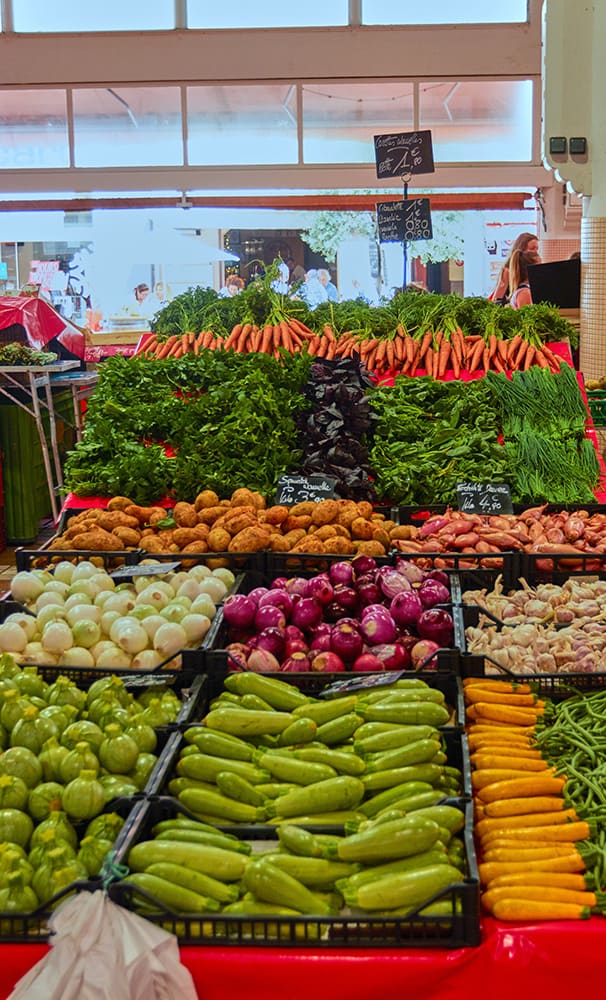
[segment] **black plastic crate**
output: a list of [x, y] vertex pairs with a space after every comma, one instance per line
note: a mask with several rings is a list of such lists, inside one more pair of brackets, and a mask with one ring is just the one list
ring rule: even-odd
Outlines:
[[[451, 900], [456, 914], [446, 917], [422, 917], [417, 914], [400, 918], [360, 913], [331, 917], [302, 916], [296, 917], [239, 916], [216, 914], [183, 915], [168, 911], [147, 894], [121, 881], [112, 882], [108, 888], [110, 899], [129, 909], [137, 909], [137, 903], [154, 904], [158, 912], [145, 914], [146, 918], [175, 934], [182, 944], [199, 945], [325, 947], [361, 947], [365, 948], [404, 947], [452, 948], [476, 946], [480, 943], [479, 913], [480, 909], [479, 880], [473, 840], [473, 806], [460, 800], [449, 800], [465, 813], [464, 841], [468, 876], [460, 883], [435, 896], [431, 901]], [[172, 798], [148, 799], [139, 809], [127, 836], [120, 836], [114, 859], [117, 864], [124, 864], [133, 845], [150, 837], [154, 824], [180, 814], [191, 815]], [[243, 828], [224, 827], [252, 844], [261, 841], [277, 842], [276, 827], [260, 826]], [[325, 832], [344, 833], [341, 827], [326, 827]]]
[[[60, 891], [47, 902], [31, 913], [9, 912], [0, 912], [0, 943], [15, 943], [19, 944], [37, 942], [42, 943], [47, 941], [51, 934], [48, 925], [48, 921], [56, 907], [73, 894], [86, 891], [93, 892], [103, 888], [103, 878], [101, 873], [99, 876], [75, 881]], [[115, 843], [130, 829], [132, 820], [146, 800], [140, 795], [129, 798], [114, 799], [106, 805], [102, 813], [116, 812], [126, 821]], [[81, 840], [88, 821], [74, 825]]]
[[541, 697], [560, 698], [601, 689], [606, 687], [606, 672], [580, 673], [563, 672], [555, 674], [528, 674], [516, 673], [499, 664], [493, 658], [478, 654], [461, 654], [459, 658], [459, 669], [461, 678], [474, 677], [488, 677], [493, 679], [516, 680], [531, 684]]
[[531, 586], [544, 582], [562, 584], [572, 576], [590, 576], [606, 579], [606, 554], [595, 554], [579, 552], [578, 554], [564, 553], [522, 553], [520, 561], [520, 577], [524, 578]]
[[113, 551], [91, 550], [70, 550], [48, 549], [54, 538], [50, 538], [40, 549], [20, 547], [15, 550], [16, 571], [22, 571], [37, 568], [49, 568], [55, 563], [64, 559], [75, 562], [91, 560], [97, 565], [109, 571], [125, 565], [135, 565], [138, 561], [138, 550]]

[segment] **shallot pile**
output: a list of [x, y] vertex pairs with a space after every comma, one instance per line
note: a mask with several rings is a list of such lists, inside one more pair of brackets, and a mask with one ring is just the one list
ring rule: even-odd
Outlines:
[[229, 628], [230, 669], [246, 669], [264, 673], [320, 671], [380, 671], [435, 666], [435, 654], [439, 648], [453, 644], [453, 618], [444, 607], [450, 600], [449, 582], [446, 574], [439, 570], [426, 572], [399, 557], [394, 566], [378, 566], [373, 558], [359, 555], [352, 561], [333, 562], [328, 571], [308, 579], [297, 577], [276, 579], [267, 587], [257, 587], [248, 594], [236, 594], [226, 600], [223, 609], [224, 619]]
[[477, 605], [508, 625], [530, 622], [580, 625], [590, 621], [606, 619], [606, 609], [603, 602], [606, 595], [606, 580], [591, 580], [571, 578], [562, 585], [545, 583], [533, 588], [521, 579], [522, 589], [504, 594], [501, 577], [497, 577], [493, 590], [466, 591], [463, 595], [464, 603]]
[[606, 629], [602, 623], [589, 622], [583, 625], [572, 625], [561, 629], [549, 628], [533, 624], [523, 624], [501, 630], [493, 625], [487, 628], [470, 628], [466, 630], [468, 652], [491, 657], [494, 662], [486, 660], [486, 672], [491, 674], [500, 673], [496, 663], [516, 674], [588, 673], [606, 671]]

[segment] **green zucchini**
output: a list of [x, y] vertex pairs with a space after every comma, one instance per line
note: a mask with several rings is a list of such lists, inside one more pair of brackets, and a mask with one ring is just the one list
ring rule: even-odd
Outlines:
[[[255, 899], [251, 894], [247, 894], [247, 896], [239, 900], [224, 907], [222, 911], [225, 915], [240, 916], [257, 916], [300, 917], [303, 911], [288, 907], [282, 906], [274, 903], [270, 903]], [[275, 924], [277, 933], [279, 924]]]
[[255, 760], [265, 773], [277, 779], [303, 785], [307, 785], [338, 776], [336, 770], [328, 765], [304, 761], [268, 751], [264, 753], [257, 753]]
[[142, 842], [133, 846], [128, 854], [127, 863], [132, 870], [142, 872], [154, 863], [168, 862], [182, 865], [224, 881], [237, 881], [241, 878], [248, 864], [248, 856], [233, 850], [229, 850], [208, 845], [155, 840]]
[[306, 814], [312, 815], [337, 811], [354, 810], [362, 800], [364, 788], [360, 780], [352, 776], [342, 775], [319, 781], [288, 793], [276, 800], [270, 801], [267, 806], [267, 814], [271, 817], [278, 815], [285, 818]]
[[[215, 827], [213, 834], [203, 830], [196, 830], [192, 828], [180, 827], [173, 828], [156, 833], [156, 841], [169, 842], [195, 843], [212, 846], [245, 854], [251, 854], [251, 846], [244, 841], [234, 840]], [[218, 817], [223, 824], [226, 822], [225, 818]]]
[[300, 786], [294, 783], [281, 782], [277, 781], [275, 782], [264, 782], [255, 786], [262, 795], [267, 799], [275, 799]]
[[216, 790], [214, 783], [199, 781], [183, 776], [169, 780], [168, 789], [170, 795], [177, 797], [184, 788], [193, 787], [209, 790]]
[[242, 695], [240, 705], [248, 710], [263, 711], [274, 711], [274, 707], [266, 701], [254, 694], [250, 693]]
[[218, 792], [209, 792], [196, 789], [185, 789], [178, 798], [186, 807], [194, 812], [212, 814], [225, 817], [225, 819], [244, 823], [262, 821], [265, 817], [264, 810], [250, 804], [230, 798]]
[[253, 785], [245, 779], [238, 775], [230, 771], [224, 771], [217, 774], [216, 780], [217, 788], [224, 796], [255, 807], [262, 807], [265, 803], [265, 798], [258, 790], [258, 786]]
[[415, 908], [427, 903], [436, 895], [461, 882], [463, 876], [457, 869], [448, 864], [439, 864], [414, 871], [391, 874], [353, 889], [345, 888], [344, 895], [347, 905], [371, 911], [387, 911], [405, 907]]
[[312, 889], [331, 889], [337, 879], [346, 878], [355, 873], [357, 866], [339, 861], [280, 853], [273, 853], [262, 856], [269, 862]]
[[438, 728], [447, 724], [450, 718], [449, 710], [441, 705], [426, 701], [416, 701], [408, 703], [404, 702], [367, 704], [366, 706], [358, 706], [359, 714], [367, 721], [385, 722], [403, 725], [419, 724], [433, 726]]
[[225, 680], [224, 685], [228, 691], [241, 695], [252, 694], [261, 698], [272, 706], [275, 710], [288, 712], [307, 703], [308, 697], [293, 685], [278, 679], [266, 677], [251, 671], [231, 673]]
[[[160, 821], [151, 829], [154, 836], [175, 829], [191, 829], [213, 835], [217, 834], [216, 828], [208, 824], [179, 815], [172, 819]], [[234, 835], [222, 834], [222, 836], [228, 837], [232, 840], [237, 841], [237, 839]]]
[[352, 810], [337, 810], [328, 812], [285, 817], [278, 816], [269, 820], [269, 824], [276, 825], [282, 824], [287, 818], [289, 823], [300, 826], [344, 826], [348, 821], [360, 820], [365, 818], [362, 813]]
[[298, 880], [275, 866], [263, 858], [259, 858], [248, 865], [244, 873], [243, 882], [247, 889], [259, 899], [263, 901], [293, 908], [303, 913], [322, 915], [330, 915], [332, 907], [319, 898]]
[[[274, 735], [281, 733], [293, 721], [290, 713], [277, 711], [273, 712], [264, 712], [247, 710], [236, 706], [227, 705], [213, 710], [207, 714], [204, 721], [208, 728], [240, 737]], [[245, 676], [235, 674], [231, 676]]]
[[217, 912], [221, 909], [221, 904], [215, 899], [201, 895], [194, 891], [146, 872], [142, 872], [128, 875], [123, 881], [150, 894], [163, 906], [174, 912], [181, 913], [194, 913]]
[[434, 739], [423, 739], [392, 750], [386, 751], [371, 761], [367, 761], [367, 773], [370, 773], [424, 763], [432, 761], [441, 748], [441, 743]]
[[465, 817], [463, 812], [458, 808], [445, 804], [443, 805], [435, 805], [417, 810], [417, 815], [425, 816], [432, 819], [440, 825], [449, 829], [452, 835], [461, 831], [465, 824]]
[[345, 838], [338, 843], [338, 856], [340, 860], [366, 863], [366, 864], [414, 855], [428, 850], [433, 847], [438, 839], [439, 825], [433, 821], [412, 815], [383, 825], [376, 826]]
[[382, 791], [363, 802], [359, 807], [360, 811], [368, 817], [374, 816], [384, 808], [389, 807], [403, 799], [410, 798], [421, 793], [433, 791], [432, 785], [425, 781], [408, 781], [393, 786]]
[[154, 875], [189, 889], [203, 896], [209, 897], [223, 903], [229, 903], [237, 900], [239, 896], [239, 889], [233, 884], [226, 884], [212, 877], [183, 866], [167, 862], [154, 864], [145, 870], [147, 874]]
[[337, 837], [321, 838], [309, 831], [289, 823], [281, 823], [278, 828], [278, 838], [282, 847], [293, 854], [303, 857], [323, 858], [328, 857], [331, 850], [336, 851]]
[[327, 745], [331, 745], [341, 743], [350, 738], [362, 724], [363, 720], [357, 713], [349, 713], [325, 723], [318, 727], [316, 734], [318, 740]]
[[358, 735], [360, 730], [356, 733], [354, 741], [354, 751], [359, 754], [371, 754], [376, 752], [380, 753], [398, 748], [421, 739], [439, 738], [438, 730], [430, 726], [411, 725], [413, 726], [395, 726], [381, 732], [360, 739]]
[[381, 791], [399, 784], [415, 781], [423, 781], [431, 785], [438, 780], [441, 774], [441, 766], [431, 763], [422, 763], [414, 765], [379, 771], [372, 773], [366, 773], [360, 778], [367, 792]]
[[311, 742], [315, 739], [318, 727], [313, 720], [302, 717], [293, 721], [278, 737], [278, 746], [285, 747]]
[[184, 737], [187, 742], [196, 746], [201, 752], [216, 756], [247, 761], [251, 761], [254, 751], [254, 747], [242, 740], [200, 726], [186, 730]]
[[354, 753], [325, 747], [305, 747], [294, 751], [294, 755], [296, 759], [318, 763], [325, 763], [334, 768], [337, 772], [358, 776], [366, 771], [366, 763]]
[[369, 703], [382, 700], [387, 695], [402, 690], [425, 690], [429, 688], [426, 682], [418, 678], [411, 677], [409, 678], [402, 678], [395, 683], [371, 690], [364, 693], [364, 700]]
[[293, 714], [298, 717], [302, 716], [313, 720], [319, 726], [324, 724], [349, 713], [353, 712], [358, 701], [358, 695], [351, 695], [324, 701], [309, 702], [298, 707], [293, 710]]
[[241, 776], [252, 784], [256, 784], [270, 780], [270, 775], [268, 771], [260, 769], [250, 762], [230, 759], [199, 753], [181, 759], [178, 763], [176, 769], [179, 776], [212, 783], [216, 781], [217, 774], [223, 771], [230, 771]]
[[346, 888], [354, 889], [383, 877], [396, 873], [400, 873], [417, 870], [424, 867], [428, 867], [438, 864], [449, 864], [448, 856], [441, 843], [437, 843], [431, 849], [414, 855], [365, 868], [343, 880], [339, 880], [336, 885], [342, 894]]

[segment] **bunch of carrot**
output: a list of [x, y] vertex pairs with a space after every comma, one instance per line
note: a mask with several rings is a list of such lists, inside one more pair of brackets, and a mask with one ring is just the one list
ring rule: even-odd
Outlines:
[[[292, 318], [275, 323], [267, 323], [262, 327], [249, 323], [235, 325], [228, 336], [215, 335], [212, 331], [204, 331], [199, 334], [189, 333], [172, 336], [163, 341], [158, 341], [154, 335], [143, 347], [141, 353], [158, 359], [169, 358], [178, 358], [187, 353], [198, 354], [201, 349], [222, 350], [232, 350], [239, 353], [247, 353], [258, 352], [276, 355], [281, 348], [295, 354], [304, 349], [305, 345], [321, 339], [315, 337], [312, 331], [296, 319]], [[320, 354], [316, 348], [311, 353]]]
[[482, 852], [479, 867], [483, 907], [498, 919], [523, 921], [585, 918], [605, 904], [602, 893], [593, 891], [595, 881], [585, 868], [595, 852], [589, 840], [595, 832], [591, 824], [582, 820], [573, 808], [568, 808], [565, 793], [566, 777], [548, 766], [535, 742], [536, 725], [544, 710], [544, 704], [535, 697], [529, 684], [482, 678], [465, 678], [464, 686], [475, 810], [475, 832]]

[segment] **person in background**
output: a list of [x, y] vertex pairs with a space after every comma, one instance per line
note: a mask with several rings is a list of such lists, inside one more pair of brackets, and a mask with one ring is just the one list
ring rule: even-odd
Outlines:
[[337, 288], [331, 280], [329, 271], [326, 269], [319, 269], [317, 272], [318, 279], [325, 289], [327, 294], [328, 301], [338, 301], [339, 297]]
[[243, 290], [244, 286], [244, 280], [237, 275], [232, 274], [226, 277], [225, 284], [218, 293], [219, 297], [226, 298], [233, 297]]
[[317, 270], [311, 269], [306, 272], [305, 281], [299, 290], [299, 295], [306, 303], [310, 309], [314, 309], [320, 304], [328, 300], [327, 290], [319, 279]]
[[288, 293], [289, 285], [289, 268], [285, 261], [280, 261], [278, 268], [279, 272], [279, 277], [271, 283], [271, 288], [279, 294], [285, 295]]
[[528, 278], [528, 266], [540, 263], [538, 254], [513, 249], [509, 259], [509, 282], [508, 291], [509, 304], [514, 310], [533, 303]]
[[[538, 256], [539, 244], [538, 237], [534, 234], [526, 232], [519, 235], [514, 241], [509, 255], [503, 265], [496, 285], [489, 297], [489, 300], [502, 305], [506, 304], [508, 297], [508, 291], [510, 283], [509, 272], [510, 262], [514, 252], [519, 251], [531, 253]], [[531, 263], [541, 263], [540, 258]]]
[[140, 310], [150, 293], [149, 286], [145, 283], [141, 283], [134, 287], [134, 297], [140, 308]]
[[168, 304], [170, 297], [170, 293], [168, 287], [165, 288], [163, 281], [157, 281], [154, 286], [153, 294], [159, 304], [159, 308], [163, 308]]

